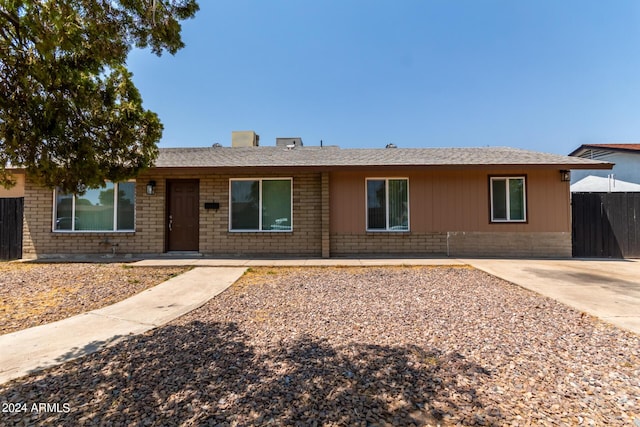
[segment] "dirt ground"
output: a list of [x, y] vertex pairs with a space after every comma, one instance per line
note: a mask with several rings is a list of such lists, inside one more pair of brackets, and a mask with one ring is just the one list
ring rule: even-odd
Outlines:
[[132, 267], [126, 264], [54, 263], [49, 264], [4, 262], [0, 264], [0, 335], [56, 321], [118, 302], [169, 279], [188, 270], [184, 267]]

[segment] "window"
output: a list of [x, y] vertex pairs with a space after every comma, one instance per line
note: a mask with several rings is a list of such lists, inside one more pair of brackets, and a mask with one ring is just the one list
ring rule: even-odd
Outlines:
[[526, 222], [526, 194], [525, 177], [490, 177], [491, 208], [491, 222]]
[[76, 195], [63, 193], [56, 190], [55, 194], [54, 231], [80, 231], [91, 232], [114, 231], [135, 231], [135, 182], [113, 183], [107, 182], [103, 188], [95, 188], [89, 189], [82, 195]]
[[367, 230], [372, 231], [409, 231], [408, 187], [408, 179], [386, 178], [366, 179], [367, 215]]
[[292, 178], [268, 178], [263, 179], [230, 179], [230, 231], [292, 231]]

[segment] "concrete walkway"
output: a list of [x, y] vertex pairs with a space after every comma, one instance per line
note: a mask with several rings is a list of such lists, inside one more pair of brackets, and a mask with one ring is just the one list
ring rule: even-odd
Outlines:
[[117, 342], [132, 334], [139, 334], [164, 324], [204, 304], [210, 299], [226, 289], [240, 277], [246, 269], [242, 267], [220, 267], [216, 268], [196, 268], [116, 304], [52, 323], [0, 336], [0, 384], [15, 378], [92, 353]]
[[468, 265], [556, 300], [640, 335], [640, 262], [628, 260], [603, 261], [599, 260], [562, 260], [407, 258], [382, 259], [378, 258], [357, 259], [343, 258], [321, 259], [212, 259], [200, 258], [188, 259], [160, 258], [133, 262], [134, 266], [192, 266], [199, 267], [119, 303], [57, 322], [0, 336], [0, 383], [94, 352], [133, 334], [139, 334], [164, 324], [202, 305], [236, 281], [248, 267], [267, 266], [277, 267], [294, 266], [371, 266], [416, 265]]

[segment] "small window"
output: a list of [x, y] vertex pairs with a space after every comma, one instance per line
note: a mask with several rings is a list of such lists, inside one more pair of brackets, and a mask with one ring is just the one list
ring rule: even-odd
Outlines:
[[408, 179], [386, 178], [366, 179], [367, 215], [367, 231], [409, 231], [408, 183]]
[[54, 224], [54, 231], [103, 232], [108, 231], [135, 231], [135, 182], [112, 183], [108, 181], [103, 188], [90, 188], [82, 195], [76, 195], [55, 191]]
[[230, 179], [230, 231], [292, 231], [292, 178], [265, 179]]
[[491, 206], [491, 222], [526, 222], [526, 190], [525, 177], [490, 177]]

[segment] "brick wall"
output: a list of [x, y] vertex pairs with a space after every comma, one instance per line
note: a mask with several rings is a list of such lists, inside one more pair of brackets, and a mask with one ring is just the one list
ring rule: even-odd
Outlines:
[[322, 256], [322, 220], [321, 175], [317, 173], [293, 174], [261, 175], [260, 178], [277, 177], [293, 177], [293, 232], [229, 232], [229, 179], [249, 177], [246, 175], [214, 175], [201, 179], [201, 200], [220, 202], [219, 210], [201, 212], [200, 228], [201, 234], [200, 250], [203, 254], [240, 256], [245, 255], [276, 256], [280, 255], [295, 256]]
[[328, 259], [331, 255], [330, 221], [330, 180], [329, 173], [323, 172], [321, 175], [321, 256]]
[[145, 192], [146, 181], [138, 181], [136, 185], [136, 232], [97, 232], [69, 233], [52, 231], [53, 217], [53, 190], [37, 187], [27, 180], [25, 187], [25, 203], [23, 237], [23, 258], [61, 256], [69, 254], [110, 255], [114, 253], [120, 254], [139, 253], [160, 253], [163, 249], [163, 232], [155, 227], [157, 221], [162, 222], [164, 217], [163, 198], [164, 190], [163, 183], [159, 183], [155, 196], [147, 196]]
[[[199, 221], [200, 232], [199, 251], [206, 255], [320, 256], [322, 252], [322, 220], [321, 173], [293, 174], [293, 231], [276, 233], [264, 232], [232, 232], [228, 231], [229, 211], [229, 179], [249, 177], [249, 175], [210, 174], [202, 171], [165, 173], [161, 175], [156, 171], [150, 171], [138, 177], [136, 187], [136, 232], [65, 233], [52, 231], [53, 213], [53, 191], [35, 186], [28, 181], [25, 187], [24, 258], [60, 256], [72, 254], [110, 255], [115, 250], [119, 254], [159, 254], [165, 251], [166, 206], [166, 179], [200, 179]], [[155, 195], [147, 195], [145, 191], [146, 183], [151, 180], [157, 181]], [[221, 206], [218, 210], [204, 209], [204, 202], [218, 202]], [[259, 177], [291, 177], [291, 174], [266, 174]]]
[[450, 256], [493, 257], [572, 257], [572, 246], [571, 233], [567, 232], [448, 232], [448, 248]]
[[331, 236], [331, 255], [337, 256], [362, 254], [391, 255], [397, 254], [434, 255], [446, 255], [446, 233], [423, 233], [373, 232], [368, 232], [361, 234], [335, 234]]
[[416, 233], [412, 232], [406, 233], [373, 233], [369, 232], [360, 234], [343, 234], [331, 236], [331, 255], [339, 256], [365, 254], [370, 255], [385, 255], [405, 254], [435, 256], [468, 257], [570, 257], [572, 253], [571, 240], [571, 234], [564, 232], [480, 232]]

